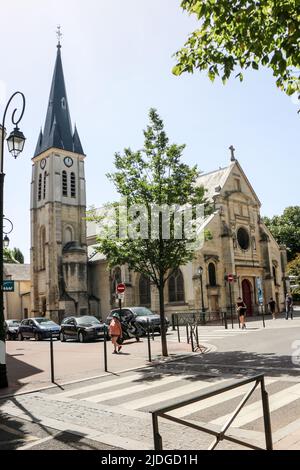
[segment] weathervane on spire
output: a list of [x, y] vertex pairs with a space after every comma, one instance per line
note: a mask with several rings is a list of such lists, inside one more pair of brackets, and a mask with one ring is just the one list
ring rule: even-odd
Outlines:
[[231, 152], [231, 160], [232, 162], [236, 161], [235, 154], [234, 155], [235, 149], [233, 145], [232, 144], [229, 148]]
[[61, 31], [61, 27], [59, 24], [57, 27], [56, 33], [58, 41], [57, 47], [61, 47], [61, 38], [63, 35]]

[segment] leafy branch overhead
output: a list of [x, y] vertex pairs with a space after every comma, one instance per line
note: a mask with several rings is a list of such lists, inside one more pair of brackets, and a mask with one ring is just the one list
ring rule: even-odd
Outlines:
[[300, 81], [299, 77], [300, 55], [300, 0], [182, 0], [181, 7], [191, 14], [196, 15], [200, 23], [199, 28], [190, 35], [184, 47], [176, 53], [177, 64], [173, 69], [174, 75], [179, 75], [185, 72], [194, 72], [195, 69], [207, 71], [209, 78], [213, 81], [218, 75], [225, 83], [234, 72], [242, 82], [243, 78], [242, 70], [250, 68], [257, 70], [262, 66], [271, 69], [276, 79], [276, 85], [290, 95], [297, 93], [300, 100]]

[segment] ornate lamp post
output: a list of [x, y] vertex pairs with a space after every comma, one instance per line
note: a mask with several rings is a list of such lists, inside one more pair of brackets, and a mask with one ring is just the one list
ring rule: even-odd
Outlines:
[[203, 286], [203, 268], [200, 266], [199, 266], [197, 271], [197, 275], [198, 273], [200, 279], [201, 295], [201, 313], [202, 311], [201, 319], [202, 323], [205, 323], [205, 308], [204, 303]]
[[17, 110], [16, 107], [12, 113], [11, 119], [12, 123], [15, 127], [7, 139], [8, 149], [15, 159], [23, 150], [26, 139], [18, 126], [23, 116], [25, 108], [25, 98], [22, 92], [17, 91], [9, 99], [5, 108], [2, 120], [2, 124], [0, 130], [1, 135], [0, 158], [0, 227], [2, 243], [0, 243], [0, 388], [4, 388], [8, 386], [6, 366], [6, 353], [5, 342], [4, 319], [3, 278], [3, 245], [9, 243], [9, 240], [6, 233], [4, 241], [3, 238], [3, 219], [4, 179], [4, 143], [6, 135], [5, 128], [5, 122], [8, 109], [13, 99], [18, 95], [20, 95], [22, 99], [22, 109], [18, 119], [16, 117]]

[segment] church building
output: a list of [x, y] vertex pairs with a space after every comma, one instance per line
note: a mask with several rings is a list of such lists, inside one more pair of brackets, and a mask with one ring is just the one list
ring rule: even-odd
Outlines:
[[[72, 128], [61, 58], [61, 46], [59, 41], [44, 128], [40, 133], [32, 162], [31, 203], [31, 314], [35, 316], [44, 315], [58, 322], [65, 316], [90, 314], [105, 319], [111, 308], [116, 307], [116, 284], [123, 281], [126, 285], [124, 305], [140, 305], [149, 307], [154, 311], [159, 311], [159, 301], [157, 289], [145, 276], [129, 271], [127, 266], [120, 266], [110, 269], [104, 256], [96, 251], [97, 225], [93, 222], [86, 222], [86, 185], [84, 167], [85, 156], [77, 129]], [[213, 213], [205, 219], [203, 228], [211, 234], [196, 253], [194, 260], [171, 274], [165, 289], [166, 313], [198, 311], [219, 312], [229, 308], [231, 294], [233, 304], [240, 295], [247, 304], [248, 315], [254, 315], [267, 306], [270, 296], [275, 299], [278, 311], [284, 308], [284, 294], [288, 289], [288, 279], [285, 273], [287, 264], [285, 247], [278, 245], [265, 225], [260, 215], [261, 203], [231, 148], [231, 161], [227, 167], [201, 175], [197, 183], [205, 187], [207, 199], [213, 204]], [[229, 284], [228, 275], [235, 281]]]

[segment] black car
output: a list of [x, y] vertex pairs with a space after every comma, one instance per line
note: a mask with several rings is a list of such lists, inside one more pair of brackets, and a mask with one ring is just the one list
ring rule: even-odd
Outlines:
[[[145, 334], [147, 330], [147, 326], [149, 321], [150, 330], [156, 332], [161, 332], [161, 324], [160, 315], [153, 312], [149, 309], [145, 307], [127, 307], [125, 308], [112, 310], [106, 321], [108, 325], [112, 318], [113, 313], [118, 313], [122, 324], [127, 324], [133, 321], [137, 323], [141, 326], [144, 333]], [[168, 318], [165, 318], [165, 328], [167, 332], [169, 326], [169, 322]]]
[[37, 341], [52, 337], [57, 338], [59, 337], [60, 327], [56, 323], [49, 319], [44, 317], [38, 317], [34, 318], [23, 319], [18, 329], [18, 338], [21, 342], [24, 339], [28, 339], [33, 338]]
[[5, 320], [4, 325], [6, 340], [16, 340], [18, 335], [18, 329], [21, 322], [21, 320], [20, 320], [8, 319], [10, 320]]
[[106, 325], [100, 322], [96, 317], [86, 315], [78, 317], [74, 316], [68, 317], [63, 320], [61, 324], [60, 339], [63, 342], [69, 339], [75, 339], [82, 343], [86, 341], [95, 339], [104, 338], [104, 335], [107, 330]]

